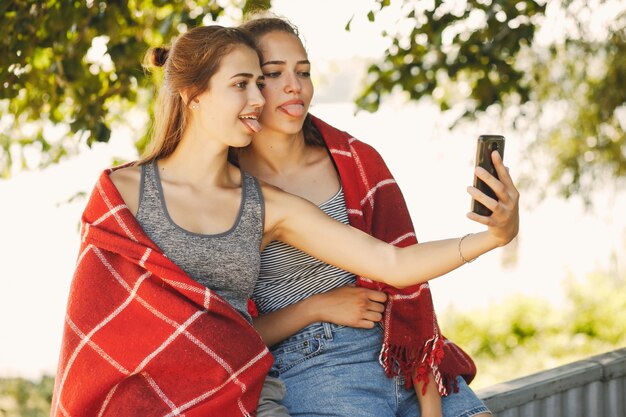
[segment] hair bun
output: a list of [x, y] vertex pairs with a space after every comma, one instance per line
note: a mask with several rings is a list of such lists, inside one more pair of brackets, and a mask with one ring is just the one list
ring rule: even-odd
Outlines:
[[161, 47], [155, 47], [157, 48], [153, 48], [152, 53], [151, 60], [153, 65], [160, 67], [164, 65], [168, 57], [169, 53], [169, 49]]

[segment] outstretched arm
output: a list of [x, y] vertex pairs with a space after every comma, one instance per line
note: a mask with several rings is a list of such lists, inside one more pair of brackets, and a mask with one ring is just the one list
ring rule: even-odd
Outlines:
[[253, 325], [267, 346], [272, 346], [291, 336], [310, 324], [317, 322], [326, 322], [358, 328], [371, 328], [382, 319], [382, 314], [386, 297], [385, 293], [355, 286], [344, 286], [319, 294], [313, 295], [301, 301], [271, 313], [263, 315], [253, 319]]
[[458, 238], [429, 242], [402, 248], [398, 248], [378, 240], [354, 228], [335, 221], [310, 202], [265, 185], [264, 191], [267, 208], [266, 215], [266, 234], [263, 241], [280, 240], [302, 250], [323, 261], [362, 276], [400, 288], [424, 282], [456, 269], [468, 260], [473, 259], [488, 251], [506, 244], [516, 236], [519, 228], [518, 203], [519, 196], [506, 169], [494, 152], [493, 160], [501, 180], [497, 179], [484, 170], [477, 169], [477, 175], [495, 191], [499, 201], [494, 200], [473, 188], [469, 189], [470, 194], [492, 210], [493, 214], [487, 217], [468, 214], [468, 218], [488, 226], [487, 231], [470, 235], [464, 239]]

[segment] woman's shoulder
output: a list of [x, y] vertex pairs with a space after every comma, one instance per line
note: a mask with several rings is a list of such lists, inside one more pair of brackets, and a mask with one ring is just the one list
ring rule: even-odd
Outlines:
[[309, 205], [314, 206], [314, 204], [307, 200], [294, 194], [288, 192], [263, 180], [258, 179], [266, 210], [266, 216], [270, 218], [281, 219], [289, 213], [303, 209]]
[[139, 204], [139, 192], [141, 177], [141, 165], [132, 164], [113, 169], [109, 176], [112, 182], [115, 186], [131, 212], [135, 215], [137, 212]]
[[117, 188], [121, 191], [121, 189], [128, 188], [129, 186], [133, 187], [138, 187], [141, 177], [141, 166], [136, 164], [132, 164], [119, 167], [113, 168], [109, 176], [111, 180]]
[[274, 204], [278, 201], [279, 203], [284, 197], [289, 195], [286, 191], [261, 179], [257, 177], [254, 177], [258, 183], [266, 205], [268, 204]]

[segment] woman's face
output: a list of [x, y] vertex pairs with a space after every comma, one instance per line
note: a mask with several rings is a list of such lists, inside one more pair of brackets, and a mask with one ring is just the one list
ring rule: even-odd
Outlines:
[[301, 131], [314, 91], [310, 76], [310, 63], [306, 52], [300, 40], [295, 35], [279, 31], [274, 31], [264, 35], [259, 39], [263, 57], [261, 68], [265, 77], [265, 86], [263, 93], [266, 103], [260, 120], [264, 130], [290, 134], [295, 134]]
[[252, 135], [260, 130], [258, 119], [265, 101], [260, 90], [263, 86], [263, 78], [257, 53], [246, 46], [237, 46], [230, 53], [223, 57], [218, 70], [210, 79], [208, 89], [194, 99], [189, 105], [192, 116], [192, 121], [199, 123], [204, 136], [215, 139], [229, 146], [240, 147], [246, 146], [250, 143]]

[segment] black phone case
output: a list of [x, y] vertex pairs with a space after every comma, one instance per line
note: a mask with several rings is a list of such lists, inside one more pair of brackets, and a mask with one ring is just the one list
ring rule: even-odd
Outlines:
[[[482, 135], [478, 138], [475, 164], [482, 167], [495, 177], [499, 178], [491, 159], [491, 154], [494, 150], [498, 151], [502, 158], [504, 155], [505, 138], [500, 135]], [[474, 178], [474, 186], [485, 194], [497, 200], [495, 193], [487, 184], [475, 175]], [[487, 216], [491, 215], [492, 211], [481, 203], [472, 198], [472, 211], [480, 215]]]

